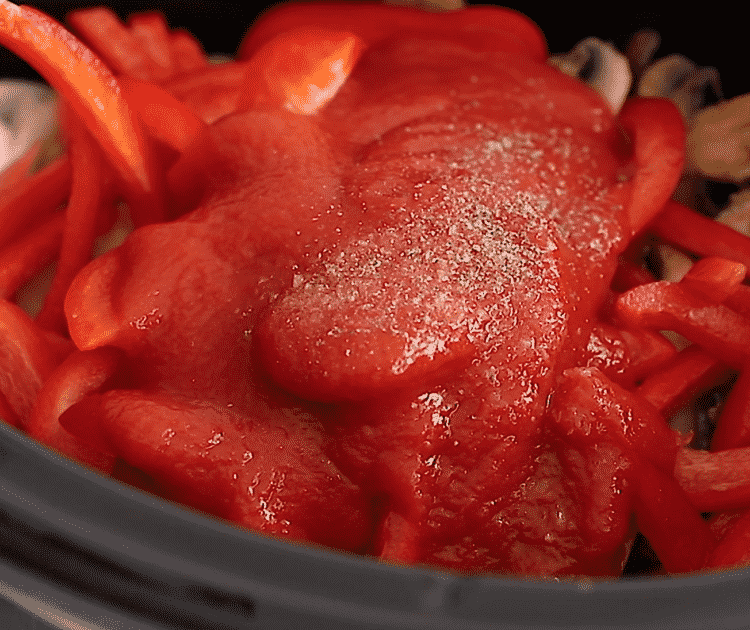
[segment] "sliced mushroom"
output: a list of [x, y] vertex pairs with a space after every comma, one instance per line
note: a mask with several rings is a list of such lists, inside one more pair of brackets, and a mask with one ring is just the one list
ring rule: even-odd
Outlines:
[[580, 79], [601, 94], [608, 103], [613, 113], [617, 114], [621, 108], [629, 92], [632, 81], [628, 60], [614, 46], [595, 37], [590, 37], [581, 41], [567, 54], [551, 56], [547, 61], [566, 74]]
[[700, 173], [713, 180], [740, 183], [750, 178], [750, 93], [728, 101], [724, 101], [702, 110], [691, 119], [687, 138], [686, 171]]
[[699, 67], [684, 56], [675, 54], [661, 59], [650, 65], [643, 73], [638, 84], [637, 91], [638, 95], [646, 97], [663, 97], [668, 98], [676, 104], [686, 120], [691, 119], [706, 102], [706, 93], [709, 88], [720, 98], [721, 94], [720, 81], [718, 72], [715, 68], [707, 67]]
[[628, 44], [625, 55], [629, 62], [634, 82], [638, 82], [643, 72], [650, 63], [660, 44], [660, 35], [655, 31], [648, 29], [644, 29], [634, 34]]
[[716, 218], [716, 220], [746, 235], [750, 236], [750, 188], [745, 188], [731, 195], [728, 204], [719, 214]]
[[0, 171], [17, 159], [37, 141], [44, 143], [54, 134], [56, 119], [56, 104], [54, 94], [50, 89], [40, 83], [18, 80], [1, 80], [0, 85]]
[[449, 11], [461, 9], [466, 5], [462, 0], [385, 0], [386, 4], [401, 6], [408, 6], [428, 11]]

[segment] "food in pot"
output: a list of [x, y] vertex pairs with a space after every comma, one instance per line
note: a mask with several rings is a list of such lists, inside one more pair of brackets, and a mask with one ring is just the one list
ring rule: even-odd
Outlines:
[[[243, 41], [236, 59], [213, 66], [189, 34], [170, 30], [159, 14], [140, 14], [124, 24], [105, 8], [84, 9], [69, 16], [80, 41], [40, 11], [0, 3], [0, 42], [35, 64], [61, 96], [60, 117], [68, 147], [64, 155], [35, 174], [13, 172], [0, 205], [0, 416], [75, 460], [172, 500], [263, 533], [407, 563], [464, 571], [543, 575], [621, 575], [637, 531], [648, 540], [666, 572], [681, 573], [743, 561], [750, 478], [726, 470], [748, 470], [748, 388], [734, 388], [716, 433], [722, 452], [699, 454], [665, 417], [731, 368], [743, 371], [750, 336], [745, 278], [750, 252], [749, 239], [669, 199], [683, 174], [686, 129], [681, 111], [667, 99], [629, 98], [617, 87], [598, 86], [609, 100], [549, 62], [544, 37], [528, 19], [508, 9], [473, 7], [442, 14], [379, 4], [318, 3], [280, 6], [260, 20]], [[702, 258], [679, 282], [658, 281], [640, 261], [651, 233]], [[34, 320], [12, 301], [17, 289], [51, 260], [58, 260], [53, 282]], [[680, 352], [660, 331], [672, 330], [694, 343]]]

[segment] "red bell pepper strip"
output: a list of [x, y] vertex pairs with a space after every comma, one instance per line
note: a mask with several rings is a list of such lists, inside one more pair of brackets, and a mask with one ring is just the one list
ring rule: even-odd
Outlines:
[[735, 518], [709, 558], [704, 568], [727, 568], [750, 564], [750, 509]]
[[111, 9], [104, 7], [94, 7], [73, 11], [67, 17], [67, 21], [83, 41], [94, 50], [115, 74], [123, 74], [142, 80], [151, 80], [156, 69], [154, 63], [142, 46], [140, 42]]
[[739, 313], [748, 317], [750, 317], [750, 286], [749, 286], [743, 284], [738, 286], [732, 294], [725, 299], [725, 305]]
[[0, 390], [11, 409], [23, 424], [28, 420], [38, 392], [49, 375], [61, 359], [50, 346], [42, 330], [17, 306], [4, 300], [0, 300]]
[[[153, 170], [149, 150], [137, 119], [133, 116], [113, 74], [94, 54], [60, 24], [45, 14], [29, 6], [18, 6], [7, 0], [0, 3], [0, 42], [32, 65], [71, 106], [96, 138], [117, 172], [135, 195], [154, 194]], [[160, 220], [160, 208], [155, 208], [153, 220]]]
[[362, 38], [367, 46], [395, 35], [412, 34], [457, 41], [475, 50], [490, 51], [505, 51], [527, 55], [540, 62], [546, 61], [547, 51], [545, 39], [538, 27], [525, 16], [512, 10], [490, 6], [475, 6], [452, 12], [427, 12], [415, 8], [394, 6], [373, 2], [317, 2], [313, 4], [296, 3], [279, 5], [261, 17], [242, 40], [236, 57], [241, 60], [249, 59], [266, 44], [283, 33], [297, 28], [314, 26], [319, 28], [351, 32]]
[[620, 257], [615, 275], [612, 282], [612, 288], [618, 292], [622, 292], [639, 285], [648, 283], [656, 280], [655, 276], [644, 266], [624, 258]]
[[714, 256], [741, 263], [750, 269], [750, 238], [725, 225], [701, 215], [696, 211], [670, 200], [649, 226], [649, 231], [669, 243], [679, 248], [704, 257]]
[[121, 351], [111, 347], [101, 347], [90, 351], [74, 351], [48, 378], [39, 392], [32, 413], [25, 424], [25, 428], [29, 435], [75, 460], [93, 467], [107, 474], [111, 473], [116, 459], [109, 448], [101, 445], [93, 446], [67, 432], [59, 422], [60, 415], [71, 406], [89, 394], [97, 391], [108, 383], [115, 373], [121, 358]]
[[554, 395], [550, 415], [557, 429], [568, 442], [590, 447], [599, 442], [613, 439], [630, 451], [635, 452], [663, 470], [669, 471], [673, 469], [679, 447], [678, 435], [669, 428], [664, 418], [648, 403], [607, 379], [600, 371], [594, 368], [573, 368], [565, 371]]
[[204, 69], [209, 65], [204, 52], [200, 44], [191, 34], [186, 31], [177, 29], [170, 32], [169, 36], [170, 42], [170, 47], [175, 75], [191, 73]]
[[238, 105], [239, 110], [283, 107], [295, 113], [313, 114], [332, 98], [344, 83], [365, 47], [361, 38], [349, 32], [306, 27], [285, 32], [263, 46], [248, 62], [246, 80]]
[[635, 234], [651, 221], [669, 199], [682, 174], [685, 150], [685, 130], [682, 116], [676, 106], [666, 99], [644, 99], [638, 98], [627, 100], [619, 115], [619, 120], [634, 146], [634, 159], [636, 171], [632, 185], [632, 196], [627, 212], [630, 221], [631, 235]]
[[684, 448], [678, 454], [674, 472], [674, 477], [690, 500], [700, 511], [710, 511], [750, 508], [750, 448], [744, 447], [715, 452], [709, 452]]
[[717, 257], [708, 257], [697, 261], [680, 281], [683, 287], [704, 298], [715, 303], [721, 303], [736, 292], [746, 275], [746, 266], [740, 263]]
[[0, 252], [0, 299], [9, 300], [21, 285], [35, 275], [47, 264], [53, 261], [59, 252], [60, 248], [65, 217], [63, 213], [58, 213], [40, 227], [17, 241], [12, 245]]
[[206, 124], [211, 124], [220, 118], [238, 110], [237, 105], [245, 85], [247, 70], [247, 63], [242, 63], [230, 62], [207, 67], [201, 71], [177, 77], [164, 83], [162, 87], [176, 98], [194, 111]]
[[153, 83], [142, 81], [123, 76], [120, 80], [122, 87], [131, 106], [137, 112], [146, 128], [153, 138], [165, 144], [180, 153], [206, 129], [207, 125], [187, 106], [182, 103], [170, 93]]
[[740, 372], [738, 379], [732, 389], [721, 411], [711, 442], [711, 451], [719, 451], [734, 448], [750, 446], [750, 360]]
[[65, 216], [65, 224], [59, 261], [50, 290], [46, 297], [44, 305], [36, 320], [40, 326], [63, 333], [67, 331], [63, 307], [65, 295], [71, 282], [78, 272], [90, 261], [101, 207], [104, 197], [105, 168], [100, 150], [80, 122], [71, 116], [67, 116], [67, 122], [69, 141], [69, 151], [73, 172], [72, 188]]
[[617, 328], [613, 325], [602, 322], [594, 327], [585, 349], [585, 353], [581, 360], [582, 364], [600, 369], [607, 377], [622, 386], [629, 389], [646, 376], [670, 361], [677, 353], [675, 347], [661, 334], [643, 329]]
[[687, 573], [700, 570], [716, 546], [716, 541], [707, 523], [702, 517], [699, 511], [688, 499], [672, 477], [645, 461], [637, 465], [635, 513], [638, 528], [647, 539], [668, 573]]
[[648, 376], [637, 388], [635, 392], [650, 403], [661, 413], [666, 417], [673, 413], [699, 393], [717, 381], [728, 369], [720, 360], [712, 356], [697, 346], [693, 345], [681, 351], [668, 366]]
[[727, 511], [721, 511], [713, 513], [708, 520], [709, 526], [716, 539], [720, 541], [725, 537], [734, 522], [735, 522], [744, 514], [744, 510], [731, 510]]
[[69, 158], [64, 155], [38, 173], [26, 179], [20, 184], [0, 197], [0, 249], [13, 241], [23, 229], [36, 220], [45, 220], [68, 198], [71, 182], [71, 170]]
[[717, 305], [693, 294], [677, 283], [661, 281], [633, 288], [619, 297], [615, 306], [618, 316], [625, 322], [632, 326], [675, 331], [700, 346], [708, 353], [738, 369], [743, 366], [750, 353], [750, 319], [741, 315], [721, 304]]
[[130, 32], [136, 40], [141, 48], [146, 53], [153, 64], [154, 70], [149, 80], [158, 82], [165, 79], [174, 73], [168, 26], [163, 15], [157, 11], [147, 13], [139, 13], [131, 16], [128, 21], [128, 27]]

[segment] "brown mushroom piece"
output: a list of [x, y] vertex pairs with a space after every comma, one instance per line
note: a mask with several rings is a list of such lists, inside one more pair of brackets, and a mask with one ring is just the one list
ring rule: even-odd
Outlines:
[[691, 119], [687, 136], [686, 171], [700, 173], [713, 180], [740, 183], [750, 178], [750, 93], [703, 109]]
[[608, 103], [612, 112], [617, 114], [621, 108], [630, 90], [632, 77], [628, 61], [625, 56], [611, 44], [594, 37], [590, 37], [580, 41], [569, 53], [551, 56], [547, 62], [570, 76], [578, 78], [598, 92]]
[[0, 172], [21, 156], [37, 142], [41, 145], [32, 170], [35, 170], [50, 160], [46, 154], [53, 150], [52, 144], [55, 134], [57, 105], [55, 96], [51, 89], [41, 83], [15, 79], [0, 80]]

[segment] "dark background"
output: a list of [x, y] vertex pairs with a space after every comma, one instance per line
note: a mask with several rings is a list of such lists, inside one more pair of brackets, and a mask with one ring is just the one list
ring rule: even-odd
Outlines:
[[[750, 91], [750, 53], [747, 46], [748, 28], [744, 17], [726, 3], [712, 2], [679, 11], [653, 3], [646, 5], [620, 0], [581, 3], [559, 0], [553, 4], [546, 2], [524, 3], [512, 0], [505, 5], [523, 12], [534, 20], [546, 34], [551, 52], [566, 52], [580, 39], [592, 35], [608, 40], [623, 49], [633, 32], [643, 28], [652, 28], [662, 35], [662, 44], [656, 56], [680, 52], [701, 66], [714, 66], [720, 70], [725, 97], [731, 97]], [[242, 3], [225, 0], [210, 1], [148, 0], [133, 0], [126, 2], [98, 2], [94, 0], [38, 0], [28, 2], [62, 21], [72, 8], [105, 4], [114, 9], [123, 19], [133, 12], [158, 9], [164, 13], [172, 27], [186, 28], [201, 40], [207, 52], [231, 54], [235, 52], [240, 41], [262, 7], [273, 5], [264, 3]], [[4, 49], [0, 49], [0, 76], [33, 76], [33, 72], [21, 61]]]

